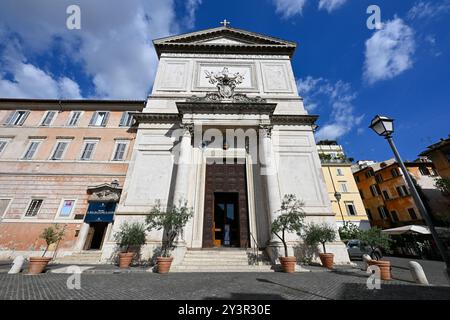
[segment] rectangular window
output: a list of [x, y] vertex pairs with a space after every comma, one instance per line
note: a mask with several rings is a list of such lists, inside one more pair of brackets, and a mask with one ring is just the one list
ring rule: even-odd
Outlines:
[[81, 160], [89, 160], [92, 158], [97, 142], [93, 141], [89, 141], [91, 142], [85, 142], [83, 150], [81, 157]]
[[337, 168], [337, 176], [343, 176], [344, 175], [342, 169], [341, 168]]
[[82, 112], [80, 111], [74, 111], [72, 112], [67, 125], [70, 126], [77, 126], [81, 117]]
[[426, 176], [430, 176], [431, 174], [430, 170], [426, 167], [425, 166], [421, 166], [420, 168], [419, 166], [419, 170], [422, 175]]
[[8, 141], [4, 140], [0, 140], [0, 154], [2, 154], [2, 153], [5, 149], [8, 143]]
[[41, 126], [50, 126], [57, 112], [55, 111], [48, 111], [45, 116], [41, 124]]
[[385, 200], [390, 200], [390, 197], [388, 191], [384, 190], [383, 189], [382, 193]]
[[22, 126], [24, 123], [30, 112], [28, 111], [22, 110], [19, 110], [11, 112], [7, 119], [5, 123], [5, 125], [18, 126]]
[[25, 160], [32, 160], [34, 157], [39, 146], [41, 142], [39, 141], [31, 141], [28, 146], [27, 150], [24, 155], [22, 159]]
[[124, 126], [128, 127], [132, 125], [133, 123], [133, 117], [130, 112], [123, 112], [119, 125], [119, 126], [124, 127]]
[[396, 211], [391, 211], [391, 215], [392, 221], [397, 222], [399, 221], [398, 215]]
[[51, 160], [60, 160], [63, 158], [64, 152], [69, 142], [61, 141], [59, 142], [58, 142], [51, 158]]
[[8, 208], [9, 204], [11, 200], [12, 199], [0, 199], [0, 218], [3, 217], [3, 216], [6, 212]]
[[378, 210], [381, 218], [383, 219], [387, 219], [388, 216], [387, 215], [388, 211], [387, 210], [384, 206], [380, 206], [379, 208], [378, 206]]
[[75, 204], [75, 200], [63, 200], [63, 201], [59, 214], [60, 217], [70, 217], [71, 214], [73, 210]]
[[376, 187], [378, 186], [375, 185], [371, 185], [370, 188], [371, 193], [373, 197], [377, 197], [379, 194]]
[[356, 210], [356, 209], [353, 202], [345, 202], [345, 205], [347, 209], [347, 214], [351, 216], [355, 216], [357, 215]]
[[375, 177], [376, 181], [379, 183], [383, 182], [383, 178], [382, 178], [381, 174], [377, 174]]
[[417, 215], [414, 209], [413, 208], [409, 208], [408, 211], [409, 214], [412, 220], [417, 220]]
[[355, 180], [358, 184], [360, 181], [360, 180], [359, 176], [355, 176]]
[[125, 159], [125, 154], [127, 146], [127, 143], [125, 142], [117, 142], [116, 145], [113, 158], [113, 161], [121, 161]]
[[341, 183], [341, 192], [346, 192], [344, 193], [348, 192], [348, 189], [346, 183]]
[[408, 195], [409, 195], [408, 189], [406, 188], [407, 187], [403, 185], [401, 186], [396, 187], [396, 189], [400, 197], [404, 197]]
[[42, 199], [33, 199], [30, 204], [26, 212], [25, 216], [28, 217], [33, 217], [37, 215], [42, 205], [43, 201]]
[[99, 111], [95, 112], [94, 112], [89, 125], [92, 126], [106, 126], [109, 115], [109, 112]]
[[399, 173], [397, 168], [395, 168], [391, 170], [392, 177], [394, 178], [399, 176]]
[[370, 178], [370, 177], [374, 176], [374, 174], [373, 170], [370, 170], [365, 173], [366, 178]]
[[372, 215], [371, 210], [366, 208], [366, 213], [369, 219], [369, 220], [373, 220], [373, 219]]
[[362, 189], [359, 189], [359, 192], [362, 200], [363, 199], [366, 197], [364, 197], [364, 193]]

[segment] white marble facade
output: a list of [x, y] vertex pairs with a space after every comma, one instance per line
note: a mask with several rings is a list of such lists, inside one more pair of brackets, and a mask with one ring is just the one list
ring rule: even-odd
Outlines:
[[[158, 199], [163, 205], [184, 198], [193, 209], [195, 215], [188, 224], [175, 256], [175, 264], [181, 262], [185, 249], [202, 247], [206, 163], [212, 159], [237, 159], [246, 165], [249, 226], [249, 230], [260, 246], [265, 246], [271, 255], [280, 244], [270, 235], [270, 222], [275, 216], [284, 194], [294, 194], [304, 202], [308, 222], [325, 222], [335, 225], [335, 220], [325, 185], [313, 134], [314, 122], [304, 109], [302, 99], [298, 94], [290, 59], [296, 47], [293, 43], [228, 27], [221, 27], [180, 36], [157, 40], [155, 44], [160, 60], [154, 86], [143, 114], [138, 116], [139, 126], [132, 158], [110, 238], [105, 242], [102, 259], [108, 260], [116, 246], [111, 236], [123, 221], [143, 220]], [[231, 75], [238, 73], [243, 77], [233, 92], [250, 98], [261, 97], [263, 103], [242, 103], [227, 99], [201, 104], [201, 109], [186, 103], [192, 96], [203, 97], [208, 93], [218, 93], [217, 85], [210, 83], [207, 74], [221, 72], [226, 67]], [[211, 136], [227, 129], [240, 129], [258, 133], [256, 139], [249, 139], [250, 146], [240, 148], [233, 145], [225, 151], [221, 143], [205, 145], [204, 141], [212, 141]], [[335, 263], [348, 263], [348, 256], [344, 245], [339, 241], [328, 246], [335, 255]], [[161, 242], [161, 234], [155, 232], [148, 235], [144, 256], [151, 256], [153, 248]], [[291, 250], [298, 245], [298, 236], [291, 235]]]

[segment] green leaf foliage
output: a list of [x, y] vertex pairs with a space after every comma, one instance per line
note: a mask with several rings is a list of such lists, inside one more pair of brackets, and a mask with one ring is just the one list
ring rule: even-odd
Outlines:
[[187, 202], [181, 202], [177, 205], [171, 205], [166, 208], [166, 210], [161, 209], [161, 205], [159, 201], [152, 209], [146, 219], [147, 229], [148, 231], [157, 230], [163, 230], [164, 233], [162, 251], [162, 257], [170, 257], [170, 252], [175, 247], [174, 242], [179, 234], [180, 235], [184, 227], [188, 221], [193, 215], [193, 209], [187, 207]]
[[389, 235], [385, 233], [383, 233], [381, 229], [376, 227], [367, 230], [361, 231], [359, 236], [359, 240], [360, 240], [367, 245], [369, 245], [372, 249], [373, 250], [378, 247], [384, 249], [384, 250], [389, 252], [390, 250], [390, 245], [392, 241]]
[[334, 228], [330, 225], [326, 224], [316, 224], [312, 223], [305, 228], [305, 232], [303, 236], [304, 240], [307, 245], [313, 246], [317, 246], [318, 244], [322, 244], [324, 253], [326, 253], [326, 249], [325, 245], [327, 242], [331, 242], [335, 241], [336, 237], [336, 232]]
[[115, 239], [118, 243], [120, 247], [125, 247], [127, 252], [130, 247], [139, 247], [146, 243], [146, 228], [144, 224], [139, 222], [131, 222], [133, 223], [124, 222], [120, 227], [120, 229], [114, 235]]
[[49, 246], [62, 240], [65, 234], [65, 226], [61, 229], [62, 228], [58, 225], [54, 225], [56, 226], [51, 226], [44, 229], [40, 235], [40, 238], [44, 239], [46, 243], [46, 248], [43, 254], [43, 258], [48, 250]]
[[339, 229], [339, 233], [341, 240], [345, 240], [358, 239], [361, 230], [356, 225], [352, 223], [346, 222], [343, 227], [340, 227]]
[[285, 251], [285, 256], [288, 256], [287, 244], [285, 239], [286, 233], [299, 233], [303, 227], [304, 217], [305, 215], [303, 209], [304, 203], [298, 200], [297, 200], [295, 195], [289, 194], [284, 196], [281, 204], [281, 208], [276, 212], [280, 212], [276, 219], [272, 222], [271, 231], [274, 234], [282, 241]]

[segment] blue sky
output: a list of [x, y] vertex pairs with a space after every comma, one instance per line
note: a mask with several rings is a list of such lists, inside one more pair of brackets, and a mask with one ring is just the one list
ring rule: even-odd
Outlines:
[[[186, 0], [132, 0], [128, 1], [110, 0], [3, 0], [0, 4], [0, 96], [32, 98], [85, 98], [144, 99], [150, 91], [157, 65], [157, 58], [151, 46], [152, 39], [179, 33], [219, 26], [219, 22], [225, 18], [232, 22], [231, 26], [295, 41], [299, 44], [293, 63], [299, 91], [309, 112], [320, 116], [317, 139], [325, 138], [336, 139], [343, 144], [349, 156], [359, 159], [385, 160], [391, 157], [387, 143], [369, 130], [368, 125], [374, 114], [385, 114], [396, 119], [396, 142], [405, 159], [413, 160], [427, 146], [450, 134], [450, 0], [398, 0], [394, 1], [336, 0]], [[67, 30], [66, 25], [66, 7], [75, 3], [81, 7], [81, 30]], [[371, 30], [366, 27], [368, 5], [377, 4], [381, 11], [381, 30]]]

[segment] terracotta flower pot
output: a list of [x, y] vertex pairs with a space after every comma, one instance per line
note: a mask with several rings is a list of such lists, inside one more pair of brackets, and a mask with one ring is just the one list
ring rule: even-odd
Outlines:
[[127, 268], [129, 267], [134, 256], [134, 253], [132, 252], [126, 252], [124, 253], [119, 253], [119, 267], [122, 268]]
[[173, 257], [157, 257], [157, 269], [158, 273], [163, 274], [165, 274], [169, 272], [173, 259]]
[[290, 273], [294, 273], [295, 271], [296, 261], [296, 257], [279, 257], [280, 260], [283, 272]]
[[369, 264], [367, 265], [375, 265], [379, 267], [380, 269], [380, 274], [381, 280], [391, 280], [390, 261], [380, 260], [370, 260], [366, 262]]
[[330, 253], [320, 253], [319, 256], [322, 264], [325, 268], [332, 269], [334, 264], [334, 254]]
[[38, 274], [43, 273], [48, 264], [52, 259], [53, 258], [43, 257], [30, 257], [29, 260], [28, 274]]

